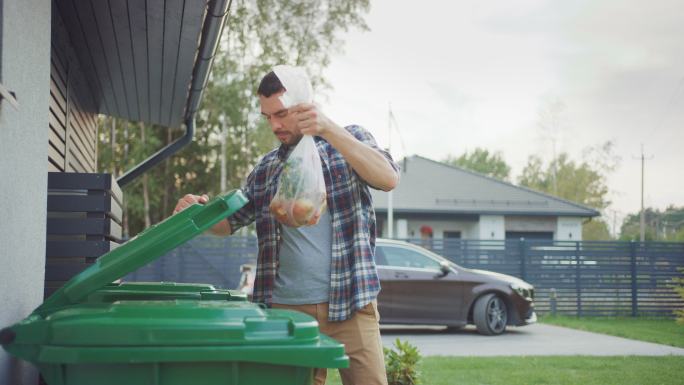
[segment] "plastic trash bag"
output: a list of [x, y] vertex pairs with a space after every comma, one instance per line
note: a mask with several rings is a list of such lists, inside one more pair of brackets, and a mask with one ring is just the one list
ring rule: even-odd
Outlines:
[[286, 65], [278, 65], [273, 68], [273, 71], [287, 91], [279, 97], [285, 108], [289, 108], [301, 103], [313, 103], [313, 89], [309, 78], [303, 68]]
[[279, 179], [277, 191], [269, 206], [271, 211], [279, 222], [292, 227], [296, 227], [317, 224], [321, 214], [326, 208], [326, 198], [325, 183], [323, 177], [320, 158], [313, 139], [309, 136], [305, 136], [298, 144], [287, 159]]
[[[312, 135], [304, 135], [290, 154], [284, 165], [278, 184], [278, 189], [269, 207], [276, 219], [283, 224], [293, 227], [307, 226], [317, 224], [321, 215], [326, 208], [326, 190], [320, 157]], [[295, 67], [281, 65], [274, 68], [274, 72], [287, 91], [279, 97], [286, 109], [301, 103], [311, 103], [313, 99], [313, 93], [310, 81], [303, 69]]]

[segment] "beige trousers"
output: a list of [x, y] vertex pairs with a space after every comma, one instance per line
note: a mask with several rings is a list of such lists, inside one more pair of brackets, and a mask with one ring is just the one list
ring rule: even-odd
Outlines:
[[[339, 370], [343, 385], [387, 385], [383, 351], [379, 329], [379, 314], [377, 310], [377, 303], [374, 301], [355, 313], [351, 319], [339, 322], [328, 322], [328, 303], [300, 305], [293, 305], [273, 304], [273, 308], [279, 308], [296, 310], [308, 314], [316, 319], [319, 324], [320, 332], [337, 340], [345, 345], [345, 351], [350, 359], [350, 368]], [[314, 384], [319, 385], [325, 384], [328, 369], [320, 368], [314, 370]]]

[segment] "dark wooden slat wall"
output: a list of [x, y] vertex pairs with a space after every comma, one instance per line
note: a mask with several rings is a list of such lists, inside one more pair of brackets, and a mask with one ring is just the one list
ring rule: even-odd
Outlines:
[[160, 111], [166, 112], [161, 117], [162, 125], [167, 126], [170, 124], [170, 116], [174, 112], [170, 110], [173, 98], [172, 93], [177, 68], [179, 48], [179, 44], [183, 15], [183, 0], [166, 0], [165, 5], [164, 33], [163, 44], [161, 98], [161, 106]]
[[91, 218], [72, 217], [68, 218], [47, 218], [47, 230], [49, 234], [54, 235], [77, 236], [75, 235], [96, 236], [101, 236], [104, 238], [119, 241], [122, 237], [122, 229], [120, 224], [113, 219], [107, 218]]
[[[174, 84], [173, 99], [171, 107], [171, 112], [183, 110], [188, 96], [189, 88], [187, 81], [192, 75], [193, 65], [195, 60], [183, 60], [178, 62]], [[179, 56], [196, 58], [197, 50], [197, 43], [199, 39], [201, 31], [201, 24], [183, 23], [182, 28], [179, 45]], [[183, 19], [203, 19], [206, 9], [204, 0], [185, 0], [183, 16]], [[180, 127], [182, 116], [178, 114], [171, 113], [169, 120], [169, 127]]]
[[45, 297], [49, 296], [75, 275], [94, 263], [98, 257], [110, 251], [120, 243], [122, 216], [122, 193], [114, 178], [109, 174], [56, 172], [48, 174], [48, 196], [47, 203]]
[[73, 159], [77, 159], [83, 168], [73, 168], [74, 172], [81, 172], [81, 170], [89, 172], [95, 172], [97, 164], [96, 154], [97, 148], [96, 136], [97, 126], [94, 117], [94, 112], [86, 112], [87, 107], [85, 95], [89, 94], [87, 88], [82, 78], [81, 72], [75, 69], [73, 72], [74, 77], [70, 77], [70, 90], [74, 90], [69, 92], [69, 111], [70, 111], [68, 131], [69, 136], [68, 141], [68, 162]]
[[47, 241], [46, 249], [49, 251], [48, 257], [55, 257], [53, 258], [66, 257], [81, 256], [85, 258], [96, 258], [108, 252], [118, 246], [118, 243], [108, 240], [61, 240], [59, 241]]
[[53, 2], [55, 11], [60, 14], [84, 72], [84, 78], [96, 100], [95, 111], [113, 116], [176, 128], [182, 123], [202, 28], [207, 10], [207, 0], [60, 0]]
[[133, 56], [135, 71], [135, 77], [137, 89], [138, 104], [140, 106], [140, 118], [144, 121], [150, 121], [151, 117], [149, 112], [149, 108], [142, 108], [149, 104], [148, 68], [147, 45], [147, 35], [146, 37], [147, 23], [145, 9], [145, 2], [136, 0], [129, 0], [128, 4], [129, 22], [131, 34]]
[[66, 99], [67, 95], [66, 78], [66, 67], [64, 63], [64, 55], [59, 53], [63, 50], [64, 42], [58, 39], [59, 32], [63, 30], [63, 24], [60, 17], [53, 17], [53, 34], [51, 50], [51, 60], [50, 93], [48, 135], [49, 140], [48, 153], [48, 166], [51, 171], [64, 171], [65, 167], [66, 143]]
[[97, 124], [96, 113], [98, 104], [88, 80], [80, 66], [80, 61], [73, 49], [71, 38], [65, 26], [65, 22], [57, 6], [53, 2], [53, 21], [51, 50], [50, 107], [48, 130], [48, 167], [50, 171], [67, 172], [95, 172], [97, 168]]
[[[113, 101], [110, 101], [111, 90], [111, 86], [109, 82], [100, 81], [101, 77], [106, 75], [106, 73], [100, 74], [94, 58], [89, 50], [85, 49], [76, 50], [78, 60], [85, 68], [84, 73], [94, 98], [95, 110], [105, 114], [112, 114], [116, 111], [110, 111], [110, 106], [114, 105]], [[64, 23], [68, 23], [71, 27], [68, 31], [61, 35], [68, 35], [70, 44], [75, 47], [88, 47], [84, 30], [76, 13], [73, 0], [61, 0], [53, 3], [53, 18], [63, 19]], [[54, 34], [55, 29], [53, 26], [53, 42], [55, 41]], [[66, 27], [60, 27], [66, 31]], [[109, 93], [104, 91], [109, 89]]]
[[163, 57], [164, 11], [164, 0], [147, 0], [147, 11], [148, 69], [149, 79], [150, 107], [150, 115], [152, 120], [157, 122], [161, 121], [161, 87], [163, 67], [164, 65], [162, 58]]
[[125, 98], [122, 87], [114, 81], [120, 79], [120, 75], [114, 71], [112, 67], [115, 63], [109, 62], [105, 52], [107, 51], [103, 45], [103, 40], [96, 20], [94, 16], [93, 7], [88, 1], [71, 0], [72, 5], [77, 19], [77, 25], [81, 27], [85, 43], [97, 73], [98, 78], [102, 79], [101, 85], [105, 93], [114, 96], [108, 100], [108, 108], [112, 114], [123, 115], [126, 111], [124, 104]]
[[86, 91], [83, 81], [79, 80], [79, 76], [83, 76], [80, 71], [75, 65], [71, 65], [69, 74], [67, 106], [68, 110], [67, 128], [66, 155], [66, 172], [95, 172], [97, 168], [96, 151], [96, 133], [97, 127], [94, 119], [90, 119], [85, 115], [94, 115], [93, 112], [88, 113], [84, 111], [82, 99]]
[[[108, 1], [89, 1], [90, 6], [92, 21], [97, 24], [95, 31], [99, 38], [100, 48], [106, 61], [106, 67], [113, 85], [119, 113], [125, 116], [130, 116], [129, 101], [133, 99], [133, 95], [128, 95], [124, 86], [124, 78], [129, 75], [124, 75], [121, 64], [121, 56], [118, 49], [117, 38], [114, 32], [111, 15], [109, 8]], [[87, 30], [93, 31], [92, 26]], [[89, 7], [82, 6], [84, 9]]]
[[111, 16], [112, 24], [112, 33], [115, 39], [117, 51], [123, 76], [124, 86], [127, 99], [127, 106], [130, 116], [130, 120], [137, 121], [141, 120], [139, 109], [139, 102], [137, 86], [137, 75], [135, 65], [133, 58], [133, 52], [128, 5], [125, 0], [109, 1], [108, 5]]

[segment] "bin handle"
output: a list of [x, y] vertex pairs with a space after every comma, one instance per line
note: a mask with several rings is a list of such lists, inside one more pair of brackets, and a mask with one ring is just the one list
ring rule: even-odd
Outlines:
[[197, 229], [202, 229], [203, 227], [207, 227], [209, 223], [216, 219], [217, 215], [228, 210], [229, 206], [225, 200], [217, 198], [215, 198], [209, 202], [205, 204], [205, 208], [202, 210], [191, 219], [193, 223]]
[[[281, 327], [275, 331], [280, 335], [284, 335], [288, 337], [293, 337], [295, 329], [295, 322], [292, 317], [284, 316], [269, 316], [268, 318], [251, 316], [247, 316], [243, 318], [243, 323], [245, 326], [245, 337], [251, 336], [258, 338], [264, 335], [273, 335], [274, 331], [272, 328], [266, 329], [261, 328], [260, 326], [272, 326], [275, 324]], [[253, 325], [257, 327], [250, 330], [249, 325]], [[284, 330], [281, 325], [285, 325]]]

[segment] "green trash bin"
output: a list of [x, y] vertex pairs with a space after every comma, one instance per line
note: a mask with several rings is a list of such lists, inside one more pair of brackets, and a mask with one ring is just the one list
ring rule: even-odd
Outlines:
[[0, 331], [0, 342], [8, 353], [35, 364], [49, 385], [173, 385], [236, 384], [245, 385], [268, 384], [312, 384], [314, 367], [343, 368], [349, 364], [343, 345], [320, 333], [315, 319], [303, 313], [277, 309], [269, 309], [247, 302], [238, 292], [217, 289], [205, 284], [141, 283], [111, 284], [116, 280], [151, 261], [206, 230], [244, 205], [246, 200], [240, 191], [234, 191], [203, 205], [194, 205], [154, 226], [102, 257], [97, 262], [69, 281], [25, 319]]

